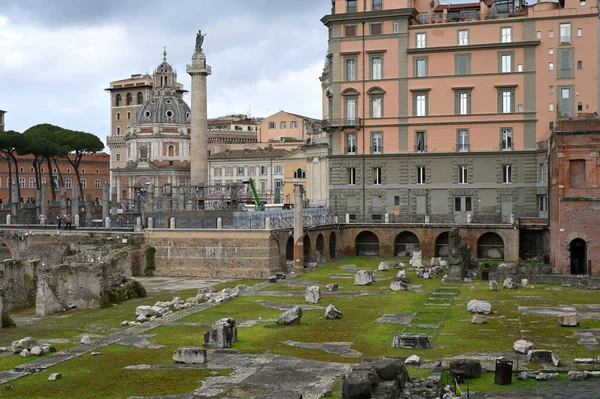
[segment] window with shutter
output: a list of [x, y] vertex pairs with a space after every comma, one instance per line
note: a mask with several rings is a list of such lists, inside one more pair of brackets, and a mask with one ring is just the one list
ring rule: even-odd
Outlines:
[[559, 51], [559, 78], [568, 78], [573, 77], [573, 60], [572, 53], [571, 49], [565, 49]]
[[455, 56], [455, 67], [456, 69], [455, 74], [458, 75], [466, 75], [470, 74], [470, 54], [458, 54], [456, 55]]

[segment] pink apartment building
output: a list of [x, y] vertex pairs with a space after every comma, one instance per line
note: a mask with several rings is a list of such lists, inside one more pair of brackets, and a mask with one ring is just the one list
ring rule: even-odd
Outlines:
[[331, 14], [321, 19], [329, 31], [329, 48], [323, 77], [324, 125], [331, 137], [330, 178], [330, 204], [332, 209], [374, 221], [381, 220], [386, 213], [400, 221], [423, 222], [426, 216], [432, 222], [509, 222], [515, 218], [532, 217], [547, 218], [547, 142], [557, 118], [598, 112], [598, 4], [587, 0], [566, 0], [562, 2], [541, 2], [532, 5], [504, 0], [462, 4], [441, 4], [436, 0], [333, 0]]

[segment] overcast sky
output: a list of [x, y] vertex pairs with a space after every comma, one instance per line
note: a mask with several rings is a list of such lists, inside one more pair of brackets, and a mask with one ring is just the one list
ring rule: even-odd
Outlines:
[[0, 109], [7, 110], [6, 129], [22, 131], [35, 124], [48, 122], [72, 129], [94, 133], [104, 140], [109, 133], [109, 95], [104, 90], [111, 81], [128, 77], [132, 74], [151, 72], [162, 60], [163, 46], [167, 46], [168, 62], [177, 69], [179, 81], [190, 89], [190, 79], [185, 70], [194, 50], [196, 32], [200, 29], [207, 34], [203, 48], [213, 73], [208, 82], [208, 117], [252, 111], [252, 116], [267, 116], [281, 109], [314, 117], [321, 117], [320, 77], [327, 49], [327, 30], [319, 20], [331, 10], [329, 0], [183, 0], [171, 1], [143, 0], [0, 0]]

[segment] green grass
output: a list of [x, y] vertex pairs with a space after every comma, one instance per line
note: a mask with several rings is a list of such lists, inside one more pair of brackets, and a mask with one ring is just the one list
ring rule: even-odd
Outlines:
[[[59, 398], [63, 399], [100, 398], [111, 398], [120, 399], [132, 396], [150, 396], [182, 394], [191, 392], [201, 386], [201, 381], [210, 375], [211, 369], [193, 370], [123, 370], [127, 365], [174, 363], [171, 357], [173, 352], [172, 348], [155, 350], [130, 348], [117, 345], [112, 345], [101, 349], [101, 356], [84, 355], [53, 367], [41, 373], [12, 381], [13, 389], [9, 391], [2, 390], [2, 398]], [[46, 380], [50, 373], [62, 373], [62, 379], [51, 382]], [[220, 375], [228, 375], [232, 370], [219, 370]]]
[[220, 291], [226, 288], [233, 288], [241, 284], [248, 285], [246, 286], [250, 287], [258, 283], [264, 282], [266, 280], [256, 279], [242, 279], [240, 280], [236, 280], [229, 282], [218, 284], [213, 286], [213, 287], [216, 291]]
[[[272, 353], [314, 360], [353, 363], [366, 358], [419, 355], [425, 362], [470, 353], [511, 352], [513, 341], [523, 338], [534, 342], [537, 348], [554, 350], [566, 364], [576, 357], [590, 357], [592, 352], [577, 344], [577, 339], [570, 338], [574, 332], [586, 328], [600, 328], [600, 321], [583, 320], [579, 328], [560, 328], [555, 317], [531, 316], [519, 313], [518, 306], [540, 306], [555, 307], [562, 305], [599, 303], [597, 298], [588, 291], [570, 287], [561, 291], [545, 290], [556, 286], [538, 285], [531, 289], [489, 291], [488, 282], [476, 281], [470, 284], [442, 284], [439, 277], [428, 280], [418, 278], [412, 271], [407, 274], [420, 289], [397, 292], [389, 291], [388, 287], [398, 271], [376, 272], [376, 282], [369, 286], [354, 286], [352, 278], [338, 278], [342, 275], [354, 276], [354, 271], [340, 269], [343, 265], [355, 264], [358, 269], [376, 270], [380, 261], [388, 259], [351, 257], [333, 262], [296, 278], [272, 284], [250, 296], [240, 297], [184, 318], [180, 322], [213, 322], [224, 317], [232, 317], [238, 321], [258, 319], [277, 319], [283, 311], [258, 304], [257, 300], [301, 305], [305, 303], [303, 296], [264, 296], [263, 291], [304, 291], [305, 285], [289, 285], [309, 280], [323, 288], [328, 283], [338, 283], [341, 291], [370, 291], [378, 295], [352, 297], [323, 297], [320, 304], [323, 308], [332, 303], [345, 314], [342, 320], [324, 320], [324, 309], [305, 311], [300, 326], [282, 326], [269, 322], [238, 330], [238, 340], [232, 348], [247, 353]], [[164, 395], [188, 392], [201, 386], [199, 381], [206, 376], [206, 370], [166, 371], [122, 371], [125, 365], [171, 363], [171, 355], [177, 347], [203, 344], [202, 334], [209, 328], [176, 324], [158, 327], [147, 333], [156, 335], [149, 341], [167, 346], [157, 350], [124, 348], [117, 346], [103, 347], [101, 356], [91, 358], [87, 355], [52, 368], [49, 372], [61, 372], [65, 378], [50, 385], [46, 380], [47, 373], [19, 379], [9, 397], [126, 397], [130, 395]], [[72, 338], [82, 333], [105, 335], [122, 329], [120, 321], [133, 319], [135, 307], [178, 296], [185, 298], [195, 294], [195, 290], [186, 290], [156, 298], [137, 299], [103, 309], [87, 310], [83, 309], [52, 316], [28, 326], [2, 330], [0, 345], [9, 345], [11, 341], [30, 335], [42, 341], [47, 338]], [[414, 313], [422, 309], [411, 324], [440, 324], [437, 335], [431, 338], [432, 348], [425, 350], [393, 349], [391, 345], [393, 336], [401, 332], [434, 334], [435, 329], [374, 322], [384, 314]], [[353, 342], [351, 348], [362, 353], [361, 358], [346, 358], [317, 349], [296, 348], [281, 343], [286, 340], [305, 342]], [[494, 373], [487, 373], [481, 378], [470, 382], [471, 391], [487, 392], [532, 387], [536, 382], [515, 380], [512, 385], [505, 387], [494, 384]], [[489, 315], [487, 324], [475, 325], [470, 323], [471, 315], [465, 308], [470, 299], [489, 300], [496, 314]], [[7, 370], [32, 358], [0, 357], [0, 370]], [[215, 289], [231, 288], [239, 284], [252, 285], [265, 280], [239, 280], [217, 285]], [[428, 377], [429, 369], [411, 367], [408, 373], [414, 377]], [[432, 294], [436, 289], [458, 291], [457, 297]], [[422, 306], [426, 303], [433, 304], [450, 303], [452, 299], [452, 306]], [[340, 385], [333, 387], [334, 397], [339, 397]], [[56, 346], [62, 350], [72, 344]], [[94, 384], [89, 384], [90, 376], [94, 376]]]

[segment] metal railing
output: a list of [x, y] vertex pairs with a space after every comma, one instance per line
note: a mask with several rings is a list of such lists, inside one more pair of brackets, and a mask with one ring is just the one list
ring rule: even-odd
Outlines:
[[347, 126], [354, 127], [359, 127], [361, 123], [361, 118], [329, 118], [322, 120], [322, 128], [333, 127], [343, 127]]

